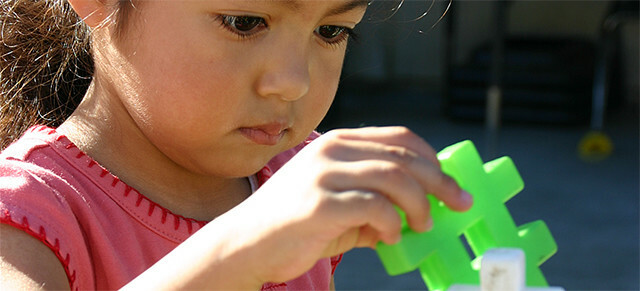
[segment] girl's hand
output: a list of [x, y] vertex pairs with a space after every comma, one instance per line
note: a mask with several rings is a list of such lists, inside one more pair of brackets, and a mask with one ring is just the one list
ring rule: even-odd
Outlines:
[[416, 231], [427, 231], [432, 225], [429, 213], [429, 204], [425, 194], [433, 194], [450, 208], [457, 211], [464, 211], [471, 208], [472, 198], [460, 189], [454, 180], [442, 173], [434, 150], [422, 139], [404, 127], [386, 127], [337, 130], [325, 134], [308, 146], [281, 169], [253, 195], [230, 213], [236, 212], [237, 218], [242, 219], [240, 228], [250, 230], [241, 235], [242, 242], [254, 242], [256, 267], [251, 270], [258, 270], [257, 276], [264, 282], [280, 282], [293, 279], [312, 267], [318, 259], [339, 254], [355, 247], [374, 247], [379, 240], [392, 245], [400, 239], [401, 220], [393, 205], [396, 205], [406, 212], [409, 226]]
[[125, 287], [132, 290], [145, 289], [258, 289], [264, 282], [283, 282], [296, 278], [311, 268], [319, 259], [339, 254], [356, 247], [373, 247], [379, 241], [394, 243], [400, 238], [401, 220], [393, 205], [405, 210], [410, 227], [417, 231], [426, 231], [431, 225], [427, 193], [431, 193], [454, 210], [465, 211], [471, 206], [472, 201], [469, 195], [463, 192], [453, 180], [442, 173], [434, 150], [420, 138], [405, 128], [399, 127], [369, 128], [332, 131], [317, 139], [298, 154], [247, 200], [209, 223]]

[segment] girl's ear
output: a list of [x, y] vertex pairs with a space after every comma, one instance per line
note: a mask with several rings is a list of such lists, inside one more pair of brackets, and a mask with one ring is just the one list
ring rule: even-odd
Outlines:
[[67, 0], [77, 14], [89, 27], [94, 28], [104, 23], [104, 22], [110, 15], [112, 11], [111, 10], [113, 6], [108, 4], [109, 0]]

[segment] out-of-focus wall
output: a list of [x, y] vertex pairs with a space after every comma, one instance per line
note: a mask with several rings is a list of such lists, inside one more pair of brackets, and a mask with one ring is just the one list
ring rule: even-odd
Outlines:
[[640, 103], [640, 75], [639, 71], [640, 61], [640, 44], [637, 37], [640, 36], [640, 26], [638, 22], [635, 23], [625, 26], [621, 29], [621, 33], [623, 36], [621, 45], [623, 57], [625, 58], [622, 69], [625, 80], [626, 88], [624, 88], [625, 95], [629, 102], [637, 104]]
[[[350, 47], [345, 65], [345, 77], [353, 79], [372, 81], [406, 82], [428, 86], [440, 86], [445, 70], [445, 43], [450, 36], [456, 48], [452, 53], [454, 63], [458, 64], [467, 60], [471, 52], [480, 45], [489, 42], [493, 34], [492, 26], [494, 1], [454, 0], [454, 5], [442, 22], [431, 28], [438, 20], [448, 5], [448, 1], [436, 1], [427, 16], [417, 21], [411, 21], [429, 9], [431, 2], [427, 0], [407, 0], [393, 17], [387, 20], [380, 20], [389, 14], [379, 10], [369, 14], [360, 27], [361, 37], [358, 43]], [[596, 43], [599, 37], [600, 26], [612, 1], [549, 1], [517, 0], [511, 2], [508, 8], [507, 31], [508, 35], [520, 35], [583, 38]], [[623, 63], [627, 64], [625, 71], [626, 78], [631, 87], [626, 89], [637, 97], [638, 55], [638, 25], [623, 29]], [[454, 21], [453, 35], [447, 35], [445, 21]]]
[[442, 1], [436, 1], [427, 15], [419, 20], [414, 20], [430, 9], [431, 1], [405, 1], [399, 10], [389, 19], [385, 19], [391, 15], [390, 5], [380, 6], [373, 5], [359, 27], [360, 37], [358, 41], [349, 48], [345, 65], [345, 77], [377, 81], [382, 80], [396, 81], [401, 80], [411, 80], [415, 81], [434, 80], [441, 77], [444, 64], [442, 57], [443, 40], [446, 36], [443, 21], [431, 29], [446, 9], [447, 5]]

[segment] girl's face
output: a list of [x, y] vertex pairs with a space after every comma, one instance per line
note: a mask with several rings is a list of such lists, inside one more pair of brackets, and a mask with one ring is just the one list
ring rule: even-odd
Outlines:
[[116, 49], [103, 53], [106, 66], [97, 69], [97, 76], [105, 75], [113, 85], [111, 89], [127, 110], [128, 118], [158, 150], [178, 164], [196, 173], [229, 177], [247, 176], [255, 172], [275, 155], [302, 142], [318, 124], [327, 112], [336, 92], [348, 38], [350, 31], [362, 18], [366, 8], [365, 1], [295, 1], [291, 0], [261, 1], [141, 1], [140, 6], [131, 16], [121, 39], [114, 41]]

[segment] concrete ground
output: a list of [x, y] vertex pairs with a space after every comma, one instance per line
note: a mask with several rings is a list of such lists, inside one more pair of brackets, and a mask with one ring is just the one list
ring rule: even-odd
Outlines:
[[[598, 163], [585, 162], [578, 158], [576, 145], [588, 129], [587, 125], [556, 125], [507, 123], [501, 128], [496, 156], [511, 156], [525, 183], [525, 189], [506, 203], [517, 225], [540, 219], [546, 222], [558, 245], [558, 252], [540, 267], [551, 286], [560, 286], [568, 290], [639, 290], [639, 188], [639, 151], [638, 104], [630, 104], [610, 113], [605, 125], [615, 147], [613, 154], [607, 159]], [[472, 140], [485, 160], [486, 146], [485, 130], [482, 123], [452, 121], [443, 116], [438, 95], [418, 91], [398, 90], [394, 92], [364, 95], [340, 94], [336, 102], [337, 110], [331, 112], [328, 119], [319, 129], [368, 125], [405, 125], [426, 139], [437, 150], [465, 139]], [[425, 286], [417, 272], [392, 277], [386, 274], [375, 252], [369, 249], [357, 249], [346, 253], [335, 277], [337, 290], [426, 290]]]

